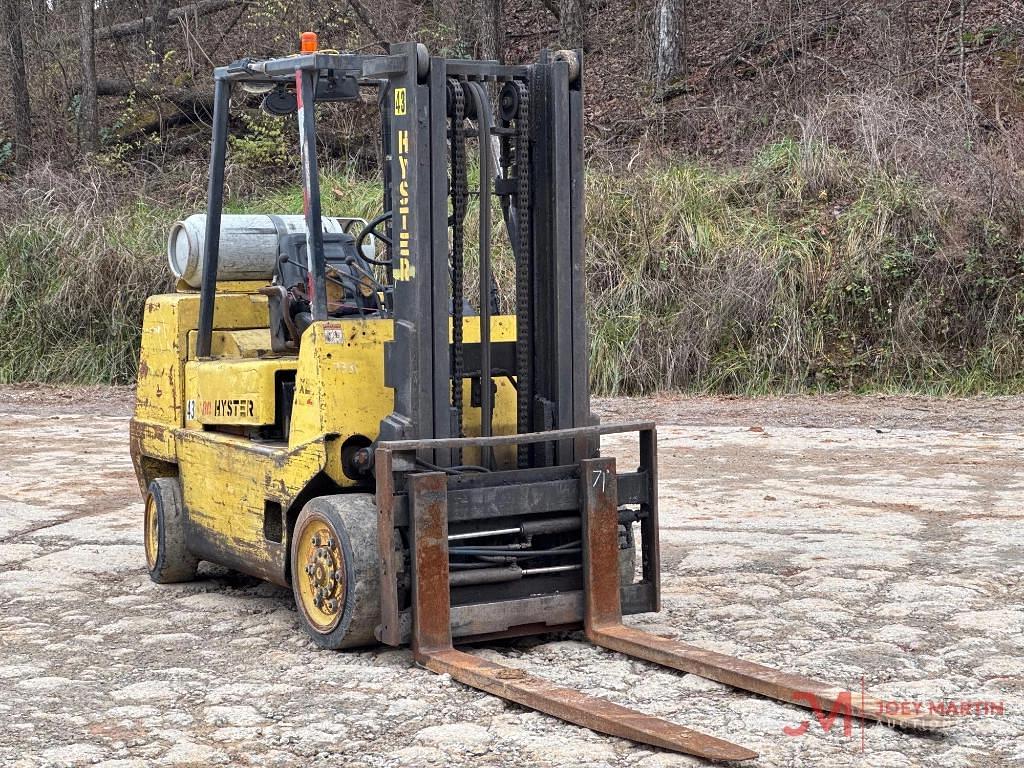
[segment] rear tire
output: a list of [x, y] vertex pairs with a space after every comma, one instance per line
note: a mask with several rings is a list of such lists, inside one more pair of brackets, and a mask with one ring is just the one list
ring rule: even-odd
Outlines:
[[308, 634], [319, 647], [332, 650], [370, 645], [377, 643], [375, 631], [380, 621], [380, 585], [378, 562], [376, 502], [371, 494], [342, 494], [315, 498], [304, 506], [293, 528], [290, 546], [290, 571], [293, 594], [300, 617]]
[[185, 531], [185, 513], [178, 480], [174, 478], [157, 478], [149, 484], [145, 505], [144, 528], [144, 543], [147, 567], [151, 580], [160, 584], [185, 582], [195, 580], [199, 561], [187, 550]]

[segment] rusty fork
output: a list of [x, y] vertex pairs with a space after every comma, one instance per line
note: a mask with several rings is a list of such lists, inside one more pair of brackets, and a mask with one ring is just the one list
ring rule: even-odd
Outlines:
[[555, 684], [520, 670], [488, 661], [453, 648], [450, 624], [450, 603], [447, 528], [447, 477], [442, 473], [424, 473], [409, 476], [410, 516], [414, 546], [412, 561], [412, 648], [417, 663], [472, 687], [598, 732], [716, 761], [733, 762], [755, 758], [758, 754], [741, 746], [616, 704], [610, 701]]
[[[491, 662], [455, 649], [452, 644], [448, 548], [447, 476], [439, 471], [409, 475], [410, 520], [412, 539], [412, 647], [416, 662], [435, 672], [446, 673], [459, 682], [594, 731], [718, 762], [737, 762], [756, 758], [758, 753], [736, 744], [551, 682], [518, 669]], [[884, 722], [906, 728], [928, 729], [944, 726], [941, 717], [883, 714], [878, 698], [853, 696], [840, 687], [653, 635], [622, 624], [618, 558], [617, 479], [614, 458], [599, 458], [580, 461], [580, 491], [583, 534], [584, 626], [586, 637], [596, 645], [778, 700], [823, 711], [848, 711], [851, 716]]]
[[850, 695], [849, 690], [801, 675], [784, 672], [762, 665], [661, 637], [623, 625], [617, 569], [613, 567], [618, 557], [617, 533], [618, 524], [615, 459], [598, 458], [581, 461], [582, 500], [584, 599], [584, 628], [587, 639], [599, 646], [777, 700], [822, 711], [847, 711], [853, 717], [874, 720], [907, 729], [936, 729], [948, 724], [943, 717], [928, 715], [885, 714], [881, 701], [868, 695]]

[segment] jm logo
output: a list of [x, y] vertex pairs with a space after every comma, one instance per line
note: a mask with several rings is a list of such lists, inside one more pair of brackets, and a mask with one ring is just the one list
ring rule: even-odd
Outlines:
[[[815, 718], [825, 733], [830, 732], [838, 717], [842, 717], [844, 736], [852, 737], [852, 697], [850, 691], [843, 691], [837, 696], [831, 708], [826, 712], [818, 695], [805, 691], [793, 691], [794, 703], [806, 705], [812, 710]], [[783, 731], [787, 736], [796, 737], [804, 735], [810, 727], [810, 722], [805, 720], [794, 726], [784, 726]]]

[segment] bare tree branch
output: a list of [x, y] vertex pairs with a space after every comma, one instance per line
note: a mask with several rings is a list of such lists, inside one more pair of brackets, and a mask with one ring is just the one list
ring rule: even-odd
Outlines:
[[382, 34], [373, 22], [366, 10], [358, 0], [347, 0], [349, 5], [359, 20], [372, 34], [380, 46], [387, 50], [388, 44], [386, 36]]

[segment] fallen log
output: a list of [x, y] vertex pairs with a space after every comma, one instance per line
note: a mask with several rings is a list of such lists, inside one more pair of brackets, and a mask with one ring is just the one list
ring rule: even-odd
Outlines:
[[[130, 81], [101, 78], [97, 80], [97, 96], [121, 98], [133, 95], [145, 100], [146, 104], [138, 103], [132, 118], [115, 131], [117, 138], [123, 140], [142, 133], [160, 132], [176, 125], [208, 122], [212, 117], [214, 99], [212, 90], [205, 90], [190, 88], [177, 88], [149, 82], [134, 83]], [[76, 84], [73, 94], [79, 93], [81, 86]]]
[[[181, 102], [190, 102], [200, 99], [212, 99], [213, 94], [212, 90], [206, 91], [197, 89], [167, 86], [156, 83], [100, 78], [97, 82], [97, 96], [123, 97], [131, 95], [148, 98], [159, 98], [176, 103]], [[80, 85], [75, 87], [74, 92], [79, 93]]]
[[[186, 17], [195, 17], [208, 15], [231, 8], [251, 4], [251, 0], [199, 0], [193, 3], [173, 9], [168, 15], [168, 20], [173, 21]], [[153, 16], [147, 16], [143, 18], [115, 24], [95, 30], [94, 36], [96, 40], [114, 40], [145, 33], [152, 28], [154, 21]], [[77, 33], [60, 38], [62, 43], [68, 43], [77, 42], [78, 37]]]

